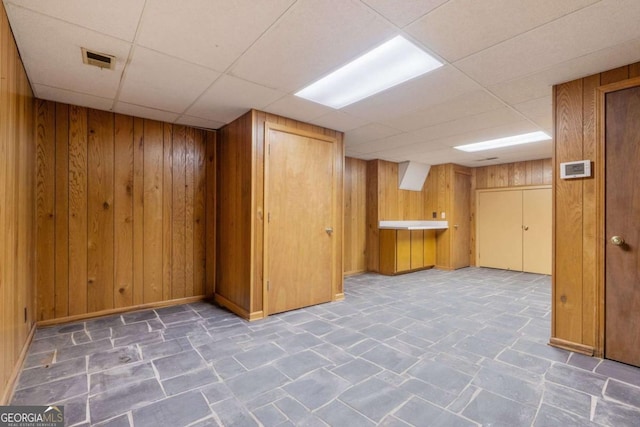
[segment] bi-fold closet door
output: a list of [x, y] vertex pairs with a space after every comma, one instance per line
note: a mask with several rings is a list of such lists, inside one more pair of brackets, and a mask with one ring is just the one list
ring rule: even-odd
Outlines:
[[479, 190], [477, 194], [477, 256], [476, 265], [486, 267], [546, 274], [551, 274], [551, 247], [552, 230], [551, 221], [552, 211], [551, 204], [552, 200], [550, 187], [525, 189]]

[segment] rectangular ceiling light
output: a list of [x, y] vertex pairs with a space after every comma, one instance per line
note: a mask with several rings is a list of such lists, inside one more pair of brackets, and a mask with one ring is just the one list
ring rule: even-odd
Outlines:
[[443, 64], [412, 43], [401, 36], [396, 37], [379, 46], [296, 93], [296, 96], [334, 108], [339, 109], [433, 70], [442, 66]]
[[544, 132], [539, 131], [530, 133], [512, 136], [496, 139], [453, 147], [456, 149], [468, 152], [473, 152], [486, 150], [510, 146], [541, 141], [550, 140], [550, 136]]

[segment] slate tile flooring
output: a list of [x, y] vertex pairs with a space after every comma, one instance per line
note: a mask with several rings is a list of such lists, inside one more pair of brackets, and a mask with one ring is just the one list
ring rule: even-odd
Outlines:
[[452, 272], [430, 270], [394, 277], [366, 274], [345, 279], [346, 300], [284, 313], [251, 324], [220, 308], [204, 302], [110, 316], [80, 323], [37, 329], [12, 404], [65, 404], [67, 425], [86, 426], [374, 426], [640, 426], [640, 369], [611, 361], [591, 358], [547, 346], [550, 327], [550, 278], [546, 276], [478, 268], [469, 268]]

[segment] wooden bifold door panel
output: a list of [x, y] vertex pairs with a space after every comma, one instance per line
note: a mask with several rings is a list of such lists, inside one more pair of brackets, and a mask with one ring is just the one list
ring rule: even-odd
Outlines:
[[477, 200], [477, 266], [545, 274], [551, 274], [551, 242], [552, 236], [551, 213], [551, 188], [533, 188], [531, 189], [515, 189], [495, 191], [478, 191]]

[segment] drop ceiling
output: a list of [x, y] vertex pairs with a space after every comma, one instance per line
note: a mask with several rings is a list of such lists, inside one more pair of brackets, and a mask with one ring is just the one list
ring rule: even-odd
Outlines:
[[[541, 130], [552, 134], [552, 85], [640, 61], [640, 1], [636, 0], [274, 0], [145, 0], [3, 0], [27, 73], [36, 96], [40, 98], [198, 127], [216, 129], [254, 108], [346, 132], [346, 155], [363, 159], [412, 160], [434, 165], [450, 162], [473, 166], [551, 157], [551, 141], [474, 153], [459, 152], [453, 146]], [[444, 67], [337, 111], [293, 96], [300, 89], [400, 33], [445, 63]], [[116, 56], [115, 70], [105, 70], [83, 64], [81, 47]]]

